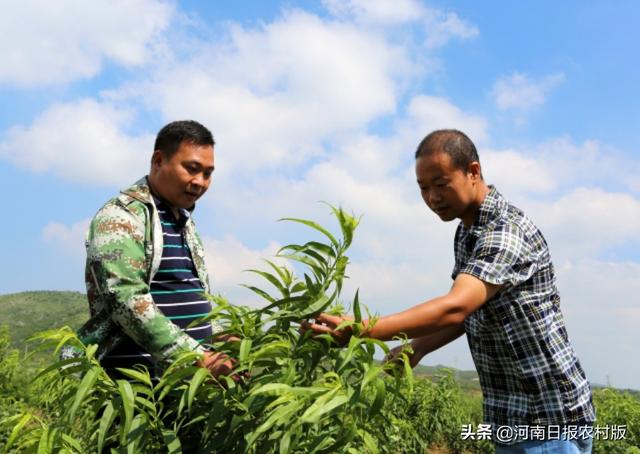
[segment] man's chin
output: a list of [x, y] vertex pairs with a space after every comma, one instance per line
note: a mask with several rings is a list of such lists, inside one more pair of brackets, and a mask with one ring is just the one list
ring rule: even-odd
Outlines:
[[449, 222], [453, 221], [458, 218], [454, 215], [449, 213], [441, 213], [443, 214], [437, 213], [438, 217], [444, 222]]

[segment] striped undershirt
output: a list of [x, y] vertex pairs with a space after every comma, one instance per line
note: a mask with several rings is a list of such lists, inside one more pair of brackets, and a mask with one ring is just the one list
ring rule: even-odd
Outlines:
[[[185, 236], [185, 226], [191, 214], [187, 210], [179, 209], [180, 216], [177, 220], [170, 208], [163, 201], [153, 197], [160, 217], [163, 234], [163, 247], [161, 264], [150, 285], [150, 292], [155, 303], [162, 313], [194, 339], [201, 343], [209, 340], [212, 334], [211, 322], [207, 322], [187, 327], [195, 320], [208, 314], [211, 310], [211, 304], [203, 295], [204, 288], [197, 274]], [[135, 343], [132, 339], [127, 337], [120, 345], [106, 356], [102, 362], [103, 367], [131, 367], [136, 364], [143, 364], [151, 368], [152, 364], [151, 355]]]

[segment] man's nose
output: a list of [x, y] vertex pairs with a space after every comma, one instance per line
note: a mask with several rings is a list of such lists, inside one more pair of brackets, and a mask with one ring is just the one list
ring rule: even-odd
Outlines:
[[191, 181], [192, 185], [200, 188], [204, 188], [205, 186], [205, 179], [203, 175], [202, 174], [198, 174], [194, 176], [194, 177]]
[[428, 196], [431, 204], [436, 204], [442, 200], [441, 196], [438, 191], [430, 191]]

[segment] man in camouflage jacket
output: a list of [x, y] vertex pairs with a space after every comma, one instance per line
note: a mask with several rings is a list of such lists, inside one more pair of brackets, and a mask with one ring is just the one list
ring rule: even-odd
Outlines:
[[[150, 281], [159, 267], [162, 250], [162, 240], [160, 220], [145, 177], [106, 203], [94, 217], [88, 231], [86, 244], [87, 256], [85, 278], [91, 317], [78, 333], [85, 344], [98, 344], [98, 359], [111, 350], [127, 335], [146, 348], [156, 360], [163, 361], [171, 360], [176, 354], [186, 351], [205, 351], [198, 343], [164, 316], [154, 303], [149, 290]], [[185, 227], [185, 235], [197, 272], [206, 292], [210, 293], [208, 274], [205, 267], [203, 246], [191, 217]]]
[[[97, 358], [101, 360], [128, 337], [150, 354], [156, 364], [166, 366], [182, 352], [193, 351], [201, 353], [205, 356], [198, 364], [211, 370], [214, 375], [229, 373], [234, 363], [224, 354], [208, 351], [169, 319], [154, 302], [150, 289], [152, 280], [160, 266], [163, 250], [163, 229], [153, 196], [160, 197], [177, 215], [178, 210], [193, 209], [194, 203], [208, 188], [213, 170], [213, 136], [204, 126], [192, 121], [170, 123], [159, 132], [152, 161], [150, 176], [141, 179], [105, 204], [93, 218], [87, 234], [86, 247], [87, 256], [85, 277], [91, 317], [77, 332], [84, 344], [98, 344]], [[205, 266], [203, 246], [192, 219], [188, 217], [183, 229], [183, 236], [189, 250], [196, 274], [205, 293], [210, 293], [209, 277]], [[174, 147], [170, 154], [163, 153], [162, 149]], [[213, 333], [220, 328], [213, 325]]]

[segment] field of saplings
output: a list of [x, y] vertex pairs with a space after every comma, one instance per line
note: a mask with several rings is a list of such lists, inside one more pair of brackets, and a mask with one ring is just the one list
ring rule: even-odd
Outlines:
[[[489, 440], [462, 439], [462, 426], [476, 427], [482, 422], [481, 395], [462, 391], [450, 372], [428, 379], [415, 379], [406, 357], [395, 363], [381, 363], [373, 358], [376, 351], [389, 351], [385, 343], [358, 336], [359, 322], [368, 315], [357, 294], [346, 297], [341, 291], [349, 259], [346, 255], [359, 220], [341, 209], [332, 209], [339, 226], [339, 235], [308, 220], [289, 219], [321, 233], [324, 240], [284, 246], [278, 255], [302, 265], [300, 275], [269, 260], [257, 273], [265, 279], [264, 287], [248, 287], [265, 302], [259, 309], [234, 305], [219, 296], [211, 296], [214, 309], [208, 317], [219, 322], [227, 333], [240, 337], [238, 342], [214, 342], [211, 347], [237, 358], [240, 382], [224, 376], [214, 380], [207, 370], [193, 366], [196, 354], [185, 354], [158, 378], [152, 378], [146, 369], [120, 369], [123, 379], [114, 379], [105, 373], [95, 357], [96, 347], [82, 345], [69, 327], [41, 332], [32, 337], [29, 355], [11, 345], [7, 329], [0, 330], [0, 452], [69, 453], [115, 452], [140, 453], [220, 452], [229, 453], [362, 453], [494, 452]], [[604, 388], [595, 392], [599, 425], [625, 425], [625, 440], [596, 440], [595, 453], [640, 453], [640, 401], [637, 396]], [[299, 330], [300, 322], [322, 311], [354, 313], [353, 336], [347, 345], [339, 349], [328, 335], [315, 337]], [[61, 361], [58, 354], [64, 346], [77, 348], [79, 356]], [[42, 367], [30, 367], [43, 353], [48, 358]], [[32, 356], [35, 348], [40, 349], [39, 356]]]

